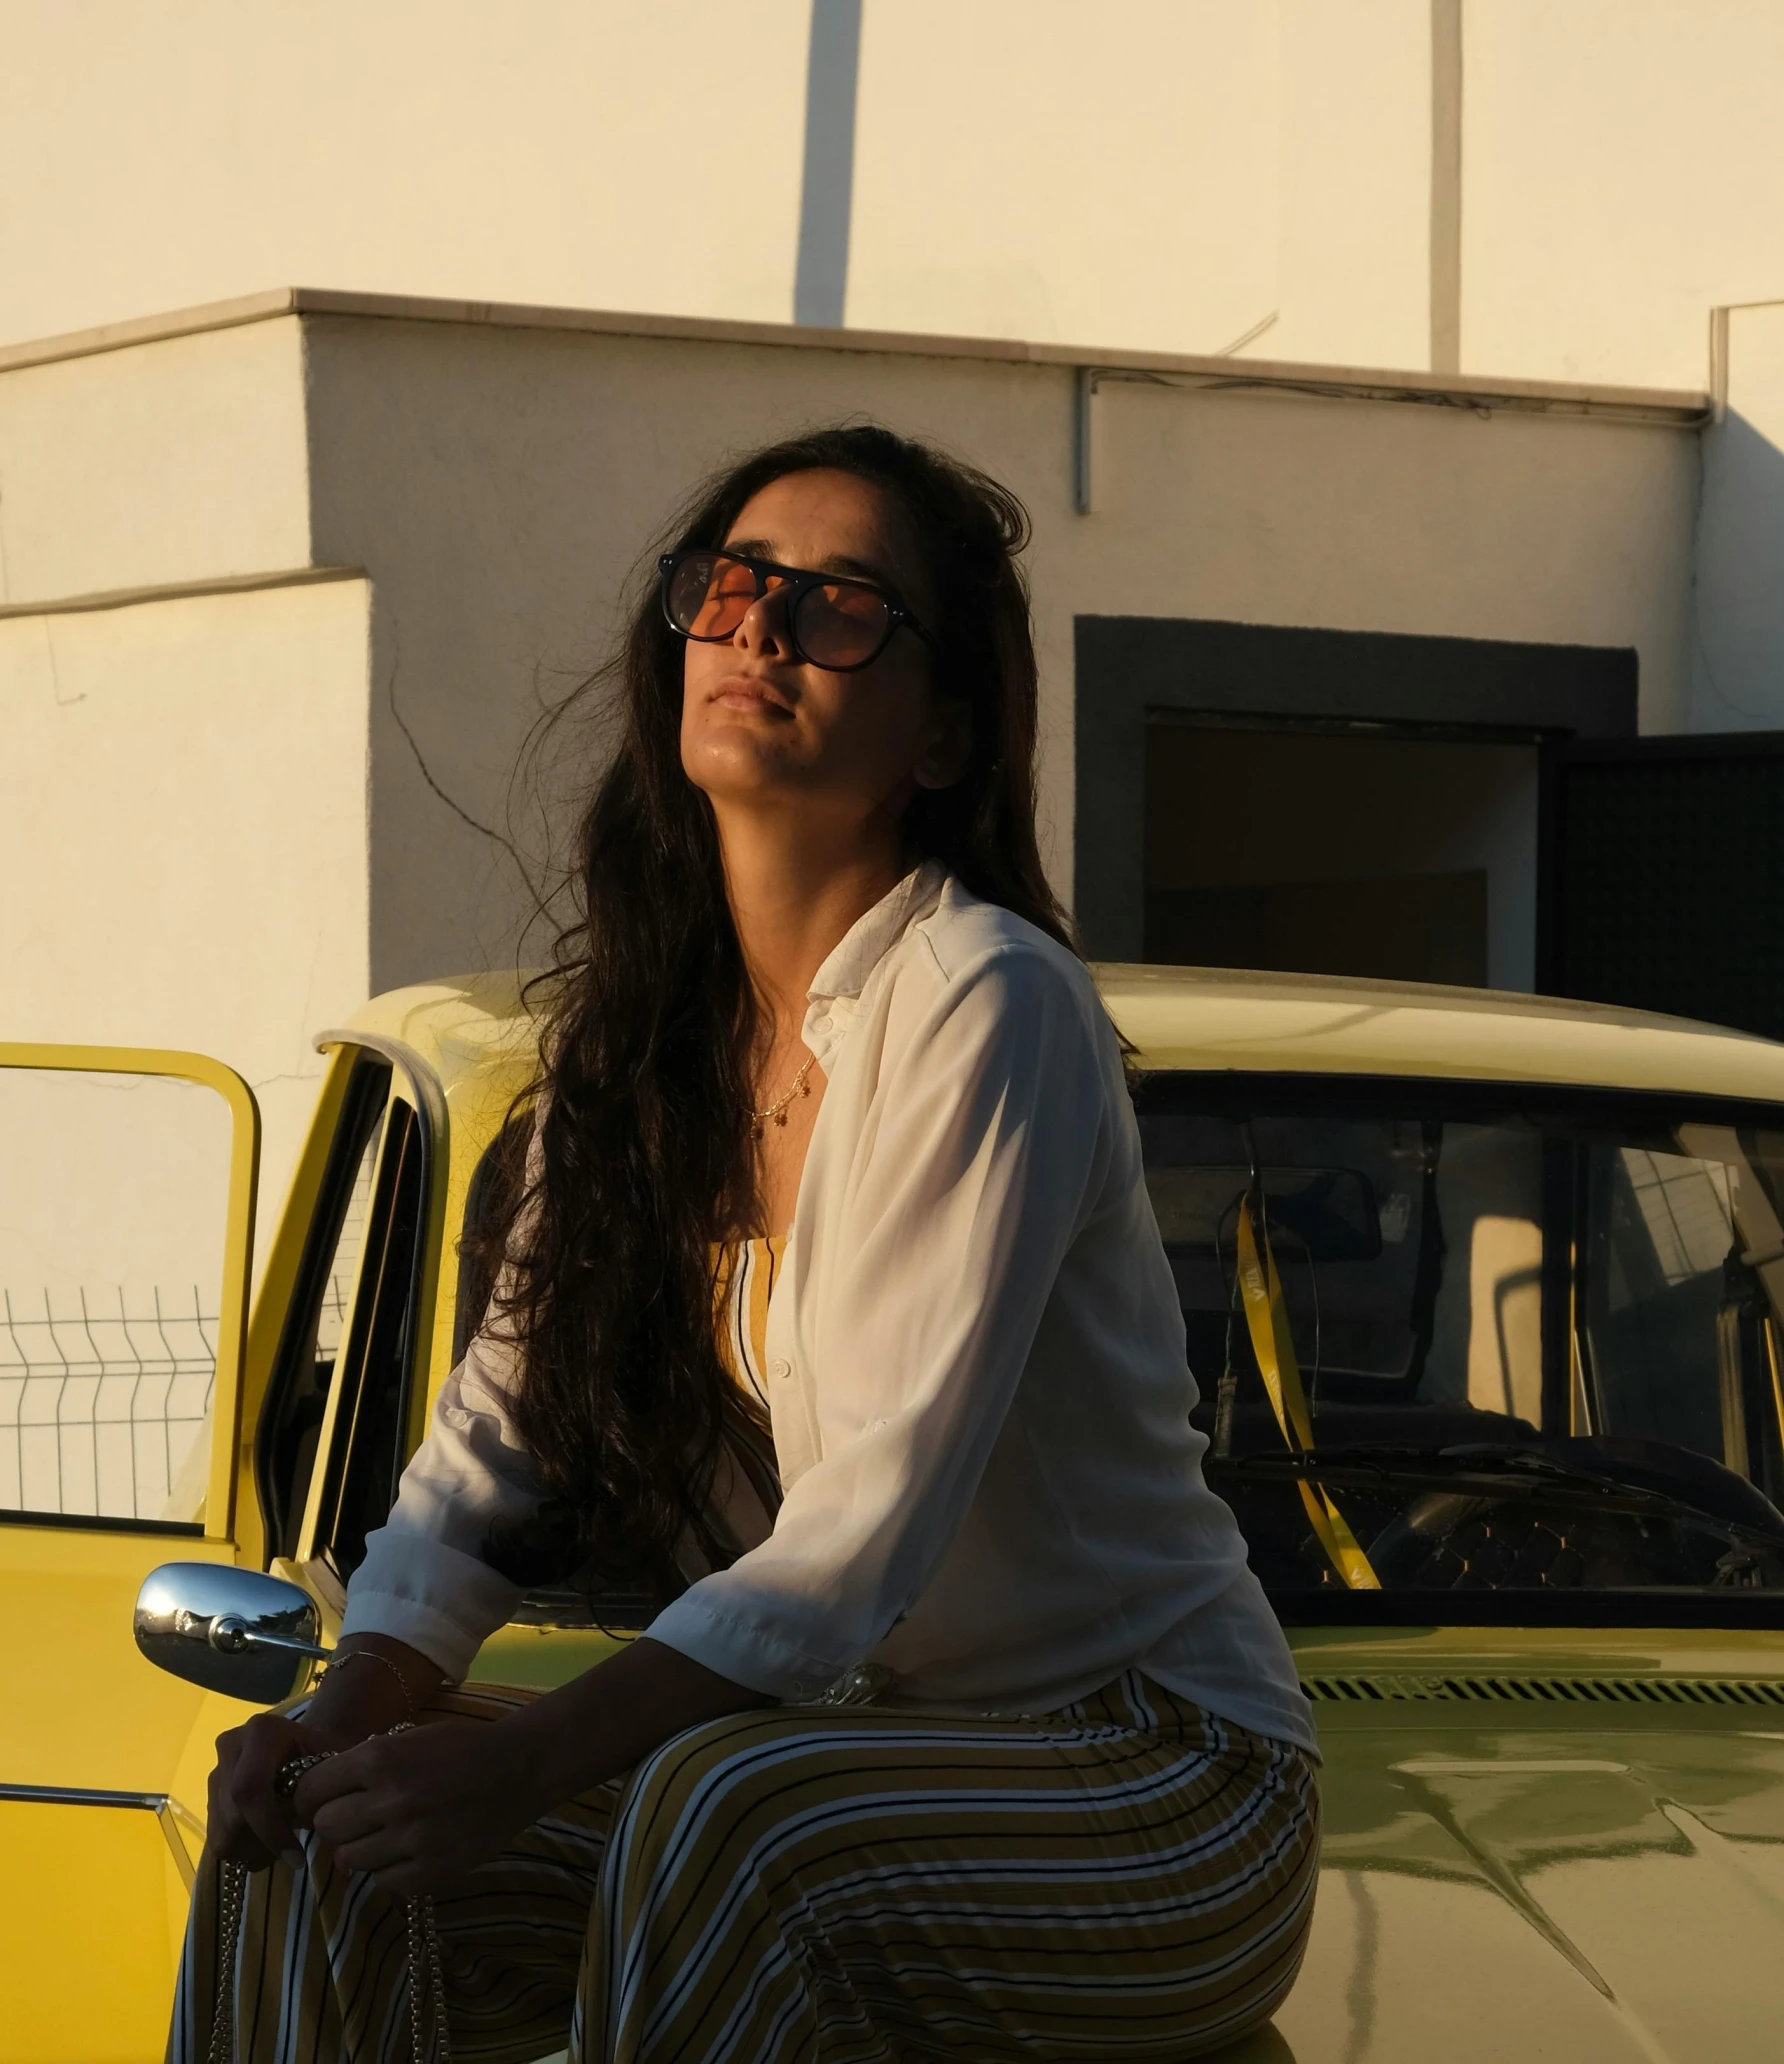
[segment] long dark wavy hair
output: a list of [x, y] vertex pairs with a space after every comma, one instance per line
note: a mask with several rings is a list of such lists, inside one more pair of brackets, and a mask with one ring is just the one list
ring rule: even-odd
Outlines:
[[737, 1389], [720, 1364], [715, 1336], [713, 1246], [754, 1224], [751, 1069], [759, 1015], [726, 896], [713, 810], [683, 771], [680, 746], [684, 643], [663, 620], [653, 575], [659, 551], [721, 544], [753, 495], [787, 474], [834, 468], [873, 484], [898, 509], [928, 575], [935, 686], [970, 708], [971, 754], [958, 781], [915, 798], [903, 823], [909, 864], [939, 859], [976, 895], [1004, 906], [1068, 945], [1071, 935], [1041, 868], [1035, 825], [1037, 678], [1026, 587], [1017, 562], [1030, 528], [1017, 496], [971, 466], [878, 426], [822, 429], [758, 450], [703, 486], [642, 564], [623, 646], [598, 681], [616, 690], [619, 741], [579, 824], [572, 875], [575, 913], [559, 934], [545, 984], [540, 1074], [528, 1098], [541, 1114], [530, 1175], [514, 1163], [480, 1243], [486, 1263], [506, 1261], [493, 1317], [519, 1346], [514, 1418], [547, 1496], [539, 1521], [490, 1542], [488, 1558], [523, 1583], [564, 1580], [674, 1592], [674, 1549], [688, 1528], [718, 1557], [703, 1514]]

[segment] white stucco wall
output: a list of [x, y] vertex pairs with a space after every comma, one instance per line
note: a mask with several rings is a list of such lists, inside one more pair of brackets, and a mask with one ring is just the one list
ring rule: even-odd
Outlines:
[[[1030, 567], [1043, 672], [1043, 836], [1058, 883], [1073, 879], [1073, 619], [1090, 612], [1634, 647], [1647, 729], [1683, 722], [1697, 441], [1680, 427], [1117, 382], [1099, 401], [1099, 501], [1089, 516], [1073, 507], [1073, 369], [1012, 360], [342, 314], [272, 319], [0, 374], [0, 474], [10, 601], [0, 607], [0, 862], [13, 889], [0, 907], [5, 1036], [198, 1046], [232, 1063], [257, 1087], [268, 1121], [266, 1197], [277, 1199], [319, 1067], [309, 1040], [375, 988], [541, 953], [519, 935], [532, 900], [509, 856], [470, 821], [514, 832], [537, 859], [543, 836], [509, 783], [528, 726], [610, 649], [621, 592], [650, 540], [696, 480], [741, 448], [802, 426], [864, 414], [945, 443], [1009, 481], [1034, 513]], [[599, 761], [601, 739], [584, 728], [546, 770], [558, 832]], [[97, 609], [68, 603], [122, 590], [140, 599]]]
[[[1102, 613], [1161, 614], [1637, 649], [1641, 669], [1644, 729], [1666, 729], [1680, 705], [1695, 457], [1690, 434], [1584, 420], [1273, 396], [1197, 394], [1137, 384], [1104, 391], [1105, 509], [1070, 529], [1074, 589]], [[1441, 683], [1433, 682], [1433, 718], [1443, 717]]]
[[[656, 532], [699, 479], [728, 455], [798, 428], [860, 412], [924, 432], [998, 464], [1052, 535], [1071, 521], [1069, 376], [1062, 372], [981, 362], [400, 321], [320, 318], [307, 321], [316, 557], [372, 567], [377, 598], [374, 638], [371, 965], [377, 987], [508, 958], [528, 897], [511, 863], [435, 794], [418, 763], [472, 817], [506, 829], [514, 756], [545, 701], [555, 701], [604, 659], [619, 621], [618, 598]], [[1042, 587], [1039, 600], [1049, 749], [1046, 804], [1062, 880], [1069, 875], [1070, 596]], [[559, 763], [550, 774], [563, 804], [586, 783]], [[414, 747], [391, 711], [392, 685]]]
[[850, 325], [1214, 353], [1275, 316], [1246, 355], [1409, 368], [1430, 363], [1434, 103], [1456, 87], [1461, 107], [1461, 362], [1464, 370], [1674, 386], [1702, 384], [1709, 307], [1783, 291], [1784, 161], [1774, 143], [1784, 79], [1784, 13], [1773, 0], [1463, 0], [1460, 82], [1434, 56], [1431, 0], [971, 0], [857, 0], [818, 0], [856, 55], [854, 102], [821, 67], [822, 146], [808, 167], [813, 0], [756, 0], [744, 19], [724, 0], [538, 0], [500, 10], [470, 0], [180, 0], [0, 0], [0, 342], [42, 336], [285, 284], [780, 321], [793, 315], [802, 233], [827, 205], [839, 209], [837, 301]]
[[370, 595], [363, 580], [346, 580], [62, 614], [15, 615], [0, 620], [0, 876], [9, 886], [0, 901], [0, 1038], [192, 1048], [228, 1061], [252, 1084], [264, 1117], [262, 1208], [278, 1205], [321, 1070], [311, 1035], [349, 1012], [367, 994], [366, 668]]
[[1132, 0], [1096, 15], [1052, 0], [961, 7], [955, 0], [870, 1], [864, 10], [847, 319], [855, 327], [1129, 343], [1193, 352], [1217, 352], [1277, 307], [1277, 7], [1212, 0]]
[[1277, 58], [1279, 70], [1275, 322], [1240, 355], [1365, 366], [1422, 367], [1429, 363], [1430, 321], [1429, 266], [1432, 111], [1430, 0], [1280, 0]]
[[1703, 433], [1703, 485], [1692, 663], [1691, 729], [1720, 731], [1784, 727], [1784, 303], [1730, 311], [1727, 321], [1727, 390], [1722, 420]]
[[[262, 1202], [277, 1205], [321, 1068], [308, 1036], [366, 994], [366, 684], [370, 601], [364, 580], [281, 586], [313, 572], [301, 324], [291, 318], [221, 328], [0, 372], [0, 819], [0, 866], [12, 887], [0, 904], [0, 949], [7, 971], [0, 1037], [194, 1047], [228, 1061], [254, 1085], [265, 1117]], [[126, 607], [68, 607], [93, 597], [136, 597]]]
[[[40, 336], [290, 282], [787, 320], [796, 234], [807, 23], [807, 0], [756, 0], [744, 22], [723, 0], [535, 0], [501, 9], [470, 0], [297, 0], [182, 0], [174, 8], [143, 0], [2, 0], [0, 37], [0, 340]], [[714, 203], [737, 196], [714, 234]]]
[[[1669, 427], [1121, 384], [1102, 396], [1102, 498], [1088, 517], [1072, 507], [1072, 372], [1033, 364], [359, 318], [307, 320], [316, 558], [372, 568], [374, 584], [371, 978], [378, 987], [508, 957], [527, 897], [508, 859], [434, 791], [418, 765], [470, 817], [505, 829], [514, 753], [538, 709], [600, 663], [617, 622], [616, 599], [655, 532], [694, 482], [729, 454], [796, 428], [862, 413], [947, 444], [1011, 483], [1035, 517], [1030, 566], [1042, 667], [1045, 831], [1056, 881], [1072, 880], [1072, 637], [1078, 613], [1168, 616], [1636, 648], [1645, 728], [1667, 728], [1683, 716], [1696, 450], [1692, 433]], [[588, 770], [559, 762], [553, 777], [568, 794]], [[1432, 682], [1432, 717], [1444, 716], [1442, 682]], [[414, 746], [391, 714], [392, 687]]]
[[125, 350], [23, 366], [0, 374], [0, 606], [289, 571], [310, 564], [300, 325], [294, 320], [263, 322], [175, 337]]
[[1464, 0], [1463, 364], [1499, 373], [1679, 386], [1704, 382], [1711, 306], [1784, 294], [1784, 152], [1777, 147], [1784, 92], [1784, 8], [1765, 0]]

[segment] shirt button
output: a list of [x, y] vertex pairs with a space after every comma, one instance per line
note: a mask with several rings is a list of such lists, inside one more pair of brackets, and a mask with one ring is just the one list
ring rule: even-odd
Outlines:
[[785, 1380], [791, 1376], [792, 1371], [790, 1362], [783, 1358], [777, 1358], [770, 1364], [770, 1375], [777, 1380]]
[[449, 1405], [444, 1408], [442, 1415], [446, 1422], [453, 1427], [461, 1429], [471, 1424], [472, 1416], [470, 1412], [458, 1405]]
[[832, 1019], [827, 1015], [816, 1018], [813, 1022], [812, 1030], [820, 1034], [828, 1033], [832, 1028]]

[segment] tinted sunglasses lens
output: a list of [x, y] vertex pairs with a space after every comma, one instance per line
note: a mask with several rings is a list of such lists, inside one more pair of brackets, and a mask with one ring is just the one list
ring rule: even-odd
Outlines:
[[669, 619], [685, 636], [713, 641], [733, 636], [756, 597], [756, 578], [749, 566], [720, 554], [694, 553], [679, 561], [671, 571], [666, 596]]
[[886, 599], [872, 589], [846, 582], [810, 587], [799, 600], [794, 628], [798, 644], [815, 665], [843, 670], [862, 665], [875, 656], [888, 638], [893, 620]]

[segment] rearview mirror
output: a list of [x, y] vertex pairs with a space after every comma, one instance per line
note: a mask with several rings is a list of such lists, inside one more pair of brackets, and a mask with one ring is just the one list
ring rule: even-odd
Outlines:
[[270, 1705], [294, 1695], [312, 1664], [329, 1653], [319, 1644], [320, 1620], [315, 1602], [297, 1586], [272, 1576], [223, 1564], [180, 1562], [159, 1566], [145, 1579], [136, 1601], [133, 1624], [137, 1647], [148, 1660], [185, 1680], [245, 1702]]
[[[1361, 1170], [1339, 1167], [1270, 1167], [1260, 1170], [1268, 1230], [1280, 1263], [1369, 1261], [1382, 1253], [1382, 1227], [1373, 1186]], [[1233, 1255], [1238, 1204], [1253, 1182], [1252, 1172], [1242, 1167], [1192, 1163], [1148, 1165], [1145, 1177], [1166, 1250], [1175, 1256], [1199, 1253]]]

